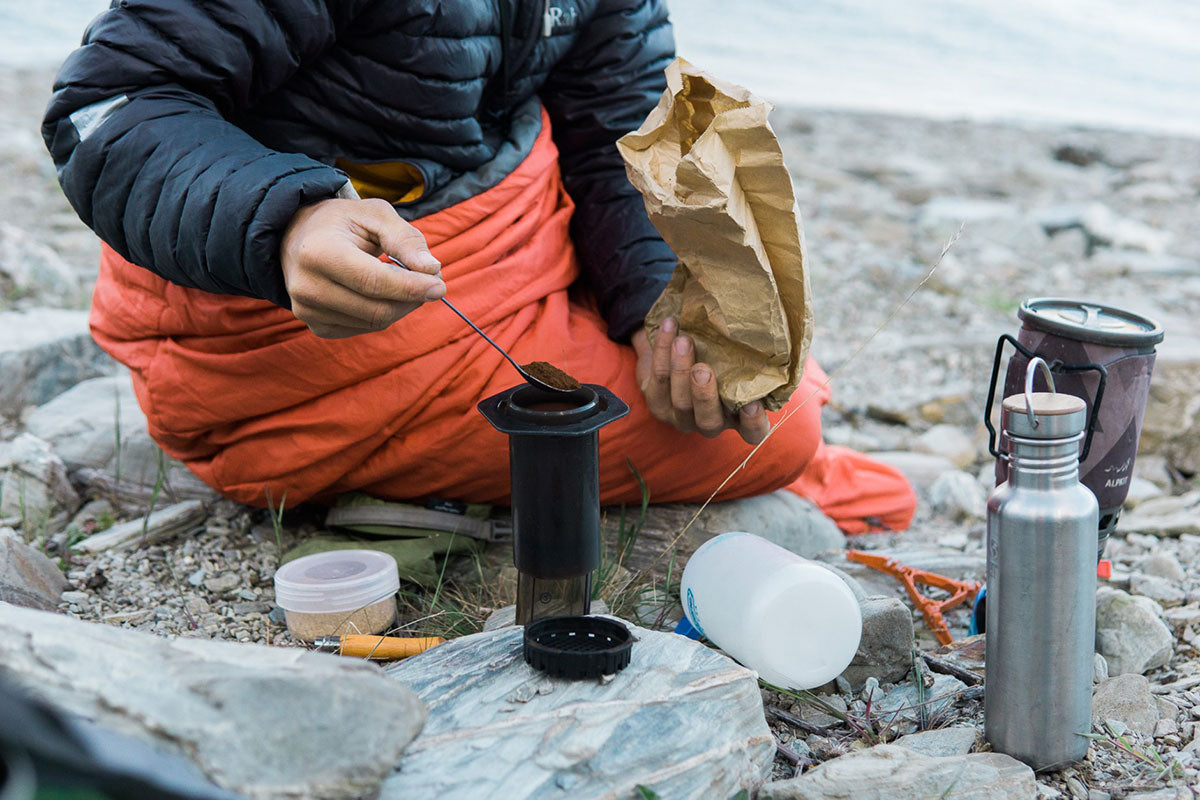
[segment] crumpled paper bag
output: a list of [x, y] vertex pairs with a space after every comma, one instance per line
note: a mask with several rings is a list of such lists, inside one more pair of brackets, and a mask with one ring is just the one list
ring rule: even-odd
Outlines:
[[766, 118], [772, 106], [745, 89], [709, 76], [681, 58], [666, 68], [667, 90], [640, 128], [617, 141], [630, 181], [641, 191], [652, 222], [679, 259], [671, 281], [646, 318], [651, 338], [665, 319], [673, 316], [695, 343], [696, 358], [713, 368], [721, 401], [730, 412], [760, 398], [768, 410], [777, 410], [790, 398], [801, 377], [813, 329], [810, 288], [805, 269], [805, 247], [796, 200], [778, 141]]

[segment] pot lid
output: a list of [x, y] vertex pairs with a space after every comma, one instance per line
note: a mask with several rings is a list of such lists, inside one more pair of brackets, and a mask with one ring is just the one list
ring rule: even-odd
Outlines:
[[1162, 341], [1164, 334], [1162, 326], [1146, 317], [1108, 305], [1064, 298], [1034, 298], [1024, 301], [1018, 310], [1018, 317], [1031, 327], [1076, 340], [1114, 346], [1150, 347]]

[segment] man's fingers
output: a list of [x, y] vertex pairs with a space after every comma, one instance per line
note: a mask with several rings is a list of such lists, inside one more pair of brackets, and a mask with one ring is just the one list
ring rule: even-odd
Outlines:
[[333, 325], [326, 325], [318, 323], [309, 325], [310, 330], [318, 337], [326, 339], [338, 339], [349, 338], [364, 333], [364, 329]]
[[724, 410], [717, 393], [715, 380], [711, 368], [705, 364], [696, 364], [689, 373], [691, 388], [693, 413], [697, 430], [707, 437], [714, 437], [729, 426]]
[[356, 294], [377, 300], [410, 303], [418, 303], [439, 299], [445, 295], [445, 286], [439, 275], [431, 275], [404, 269], [382, 261], [356, 248], [349, 248], [339, 253], [334, 266], [328, 271], [328, 278]]
[[371, 232], [369, 238], [380, 246], [381, 251], [399, 260], [411, 270], [424, 274], [435, 275], [440, 274], [441, 264], [431, 253], [423, 234], [411, 224], [401, 218], [390, 204], [381, 199], [363, 201], [358, 209], [364, 217], [359, 221]]
[[644, 389], [648, 382], [650, 374], [650, 359], [652, 350], [645, 328], [640, 328], [631, 336], [631, 343], [636, 355], [636, 362], [635, 373], [638, 386]]
[[671, 373], [671, 360], [672, 344], [675, 340], [676, 324], [673, 319], [666, 319], [655, 334], [650, 355], [649, 373], [643, 388], [651, 414], [662, 421], [669, 421], [671, 414], [669, 381]]
[[693, 406], [692, 370], [694, 362], [694, 348], [690, 337], [680, 335], [674, 339], [670, 357], [670, 393], [671, 405], [677, 415], [686, 417], [692, 413]]
[[756, 445], [765, 439], [770, 429], [769, 421], [761, 403], [756, 401], [748, 404], [740, 410], [738, 420], [738, 430], [744, 440], [749, 444]]
[[292, 290], [293, 311], [299, 319], [310, 324], [314, 322], [359, 328], [367, 331], [384, 329], [415, 309], [420, 303], [373, 299], [358, 293], [351, 289], [333, 282], [313, 280], [299, 285]]

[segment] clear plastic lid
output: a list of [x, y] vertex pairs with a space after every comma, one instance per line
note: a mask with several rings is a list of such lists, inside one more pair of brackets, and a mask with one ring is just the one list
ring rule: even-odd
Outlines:
[[281, 567], [274, 576], [276, 603], [287, 611], [306, 613], [328, 613], [352, 611], [383, 600], [396, 593], [399, 588], [398, 570], [394, 558], [384, 553], [370, 550], [339, 550], [305, 556], [289, 562]]

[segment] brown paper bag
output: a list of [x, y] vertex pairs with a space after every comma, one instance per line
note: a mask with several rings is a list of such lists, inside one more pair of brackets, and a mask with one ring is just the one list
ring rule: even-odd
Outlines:
[[771, 106], [745, 89], [705, 74], [681, 58], [666, 68], [668, 89], [640, 128], [617, 141], [631, 181], [641, 192], [652, 222], [679, 259], [672, 279], [646, 319], [652, 338], [663, 320], [673, 316], [695, 343], [697, 360], [713, 366], [722, 403], [732, 412], [760, 398], [769, 410], [779, 410], [799, 384], [812, 334], [811, 292], [805, 271], [804, 242], [794, 194], [779, 145], [767, 119]]

